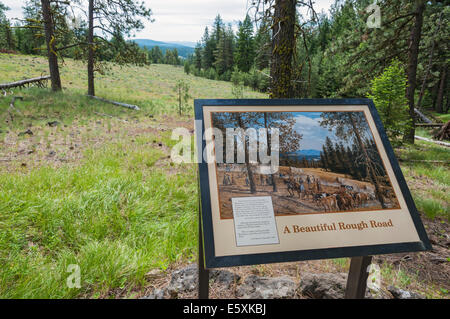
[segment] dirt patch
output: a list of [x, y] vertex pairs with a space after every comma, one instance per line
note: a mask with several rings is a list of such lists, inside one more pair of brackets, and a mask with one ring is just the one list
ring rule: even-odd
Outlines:
[[[170, 148], [162, 142], [161, 133], [170, 130], [169, 126], [160, 124], [162, 120], [154, 118], [145, 118], [141, 120], [106, 119], [98, 118], [83, 123], [73, 122], [70, 126], [59, 123], [54, 126], [36, 126], [17, 131], [8, 131], [0, 142], [0, 171], [13, 173], [19, 171], [24, 173], [43, 166], [49, 166], [55, 168], [80, 164], [86, 150], [92, 148], [96, 149], [112, 142], [120, 142], [128, 144], [134, 144], [161, 150], [165, 154], [170, 155]], [[158, 166], [165, 166], [169, 160], [163, 158]], [[187, 122], [168, 122], [172, 125], [181, 124], [189, 126]]]

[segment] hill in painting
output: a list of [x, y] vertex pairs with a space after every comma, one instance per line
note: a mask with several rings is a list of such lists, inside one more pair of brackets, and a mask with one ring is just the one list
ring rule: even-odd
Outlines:
[[308, 149], [310, 150], [299, 150], [295, 152], [292, 152], [281, 154], [282, 157], [286, 157], [291, 159], [302, 160], [304, 157], [308, 160], [319, 160], [320, 158], [320, 151], [318, 150]]

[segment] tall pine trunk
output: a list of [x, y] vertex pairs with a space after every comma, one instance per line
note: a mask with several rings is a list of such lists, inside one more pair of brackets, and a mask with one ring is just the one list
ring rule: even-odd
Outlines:
[[[244, 149], [245, 157], [245, 161], [247, 173], [247, 176], [251, 194], [256, 193], [256, 188], [252, 169], [252, 165], [250, 164], [249, 147], [247, 144], [245, 133], [243, 133], [242, 140]], [[239, 127], [243, 130], [244, 130], [244, 125], [243, 125], [240, 113], [236, 114]]]
[[52, 91], [60, 91], [62, 88], [59, 70], [58, 59], [55, 46], [54, 27], [52, 14], [49, 0], [41, 0], [43, 20], [44, 20], [45, 40], [46, 38], [47, 51], [51, 81]]
[[293, 72], [292, 67], [292, 62], [295, 45], [296, 2], [297, 0], [276, 0], [275, 4], [273, 24], [272, 35], [272, 55], [270, 72], [271, 78], [271, 98], [291, 98], [294, 96], [294, 92], [292, 82], [292, 76]]
[[387, 208], [383, 197], [381, 188], [378, 181], [372, 161], [369, 156], [363, 141], [360, 135], [356, 123], [350, 111], [348, 115], [358, 144], [363, 153], [366, 162], [366, 166], [368, 175], [372, 182], [375, 188], [375, 192], [376, 196], [380, 203], [382, 208]]
[[410, 119], [411, 117], [411, 126], [405, 134], [404, 138], [405, 142], [413, 144], [414, 143], [415, 129], [415, 98], [414, 100], [417, 83], [416, 75], [417, 77], [417, 66], [418, 62], [419, 48], [421, 37], [423, 21], [423, 15], [425, 8], [425, 0], [415, 0], [415, 14], [414, 24], [411, 32], [407, 73], [408, 81], [408, 86], [406, 94], [408, 100]]
[[[269, 136], [269, 130], [268, 123], [267, 112], [265, 112], [264, 115], [264, 125], [267, 133], [267, 149], [270, 156], [272, 156], [271, 143], [271, 136]], [[277, 188], [275, 178], [275, 174], [270, 174], [271, 176], [273, 191], [273, 192], [277, 192]], [[271, 161], [271, 165], [273, 164]]]
[[88, 20], [89, 18], [88, 37], [88, 61], [87, 65], [88, 71], [88, 95], [95, 96], [94, 75], [94, 0], [89, 0], [89, 15]]

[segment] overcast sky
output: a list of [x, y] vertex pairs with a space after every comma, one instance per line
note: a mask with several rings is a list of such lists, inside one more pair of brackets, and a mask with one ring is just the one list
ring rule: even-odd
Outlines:
[[[247, 4], [248, 0], [144, 0], [148, 8], [152, 8], [154, 23], [147, 22], [145, 29], [137, 34], [135, 38], [144, 38], [162, 41], [187, 41], [196, 42], [201, 39], [206, 26], [210, 26], [213, 22], [216, 15], [220, 14], [225, 23], [235, 23], [244, 18], [247, 10]], [[9, 18], [22, 18], [22, 7], [25, 2], [24, 0], [0, 0], [0, 1], [8, 6], [11, 10], [6, 13]], [[315, 8], [319, 13], [323, 10], [327, 12], [334, 0], [315, 0]]]

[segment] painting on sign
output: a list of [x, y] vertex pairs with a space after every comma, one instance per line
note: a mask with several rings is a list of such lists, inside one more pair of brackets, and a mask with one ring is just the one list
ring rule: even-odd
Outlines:
[[[232, 197], [271, 196], [276, 216], [318, 213], [354, 212], [375, 210], [398, 209], [399, 203], [364, 112], [336, 112], [213, 112], [211, 115], [213, 126], [221, 130], [223, 139], [222, 144], [226, 144], [227, 128], [241, 127], [243, 134], [234, 134], [235, 144], [241, 146], [246, 152], [243, 163], [239, 163], [235, 153], [230, 164], [225, 161], [216, 164], [219, 198], [220, 218], [233, 218], [232, 205]], [[244, 130], [250, 128], [257, 130], [263, 128], [278, 129], [278, 169], [270, 172], [264, 171], [265, 165], [258, 156], [252, 164], [248, 153], [252, 141]], [[269, 129], [265, 135], [256, 135], [258, 144], [265, 143], [270, 146], [271, 137]]]

